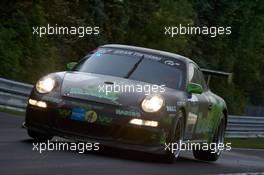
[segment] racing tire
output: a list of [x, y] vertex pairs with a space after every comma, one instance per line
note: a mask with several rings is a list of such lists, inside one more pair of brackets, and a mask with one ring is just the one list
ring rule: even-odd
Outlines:
[[[180, 148], [180, 142], [181, 144], [183, 140], [184, 128], [184, 116], [183, 111], [180, 110], [177, 114], [177, 120], [175, 125], [174, 134], [172, 135], [171, 144], [174, 143], [174, 145], [176, 145], [176, 149], [174, 151], [170, 150], [166, 150], [165, 160], [164, 161], [168, 163], [174, 163], [179, 157], [181, 149]], [[175, 148], [175, 146], [173, 147]]]
[[[193, 149], [193, 154], [196, 159], [206, 161], [215, 161], [220, 157], [222, 150], [217, 147], [218, 148], [215, 148], [207, 150], [197, 150]], [[224, 116], [223, 116], [217, 130], [216, 134], [214, 135], [213, 142], [211, 142], [215, 144], [215, 145], [220, 143], [223, 144], [224, 144], [225, 126], [225, 120]]]

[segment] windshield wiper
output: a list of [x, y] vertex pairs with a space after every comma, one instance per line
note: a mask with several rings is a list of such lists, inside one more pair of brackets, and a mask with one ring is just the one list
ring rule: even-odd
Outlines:
[[144, 54], [140, 59], [133, 67], [126, 75], [124, 78], [129, 78], [131, 75], [136, 69], [143, 59], [144, 58]]

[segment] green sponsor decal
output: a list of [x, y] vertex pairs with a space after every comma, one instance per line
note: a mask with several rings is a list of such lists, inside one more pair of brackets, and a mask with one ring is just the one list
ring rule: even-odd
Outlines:
[[59, 116], [63, 117], [61, 118], [66, 118], [71, 115], [71, 110], [69, 109], [59, 109]]
[[209, 130], [208, 126], [209, 122], [208, 118], [201, 117], [203, 116], [201, 115], [200, 113], [198, 118], [197, 116], [198, 120], [197, 123], [196, 130], [195, 130], [197, 134], [204, 133], [208, 132], [208, 128]]
[[57, 98], [49, 96], [43, 96], [42, 99], [43, 100], [54, 103], [58, 103], [62, 102], [62, 99]]
[[95, 109], [96, 110], [100, 110], [104, 108], [103, 106], [94, 105], [90, 104], [82, 103], [74, 101], [71, 101], [70, 103], [71, 105], [80, 107], [84, 108], [88, 110]]
[[[195, 133], [200, 134], [202, 134], [204, 140], [212, 141], [213, 138], [218, 126], [220, 120], [219, 120], [222, 113], [223, 105], [220, 101], [217, 100], [217, 98], [211, 97], [209, 97], [210, 102], [214, 104], [212, 109], [208, 111], [207, 110], [207, 114], [199, 113], [199, 115], [195, 131]], [[207, 117], [204, 117], [204, 115], [207, 115]]]
[[100, 115], [97, 120], [96, 123], [103, 124], [107, 125], [111, 123], [113, 119], [109, 117], [103, 116]]
[[168, 114], [169, 117], [176, 117], [176, 114], [174, 113], [172, 114]]
[[117, 115], [122, 115], [136, 117], [140, 117], [141, 116], [140, 112], [134, 111], [123, 110], [117, 109], [116, 112]]
[[163, 128], [160, 135], [160, 144], [165, 144], [166, 142], [166, 136], [167, 138], [165, 130]]
[[119, 96], [118, 98], [118, 93], [112, 92], [107, 93], [107, 94], [103, 92], [99, 91], [98, 87], [96, 86], [92, 86], [94, 87], [82, 88], [71, 88], [70, 90], [70, 94], [74, 94], [81, 95], [90, 96], [106, 99], [111, 101], [116, 104], [119, 104], [117, 100], [118, 100]]
[[173, 120], [173, 116], [169, 116], [171, 115], [163, 117], [162, 117], [160, 121], [161, 124], [165, 126], [170, 126]]

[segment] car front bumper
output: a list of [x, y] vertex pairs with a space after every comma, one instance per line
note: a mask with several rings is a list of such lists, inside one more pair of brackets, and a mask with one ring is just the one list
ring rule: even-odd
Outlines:
[[[170, 123], [167, 122], [163, 123], [162, 117], [156, 118], [160, 124], [156, 127], [133, 125], [128, 122], [135, 117], [128, 116], [120, 116], [113, 113], [113, 106], [87, 105], [87, 103], [74, 100], [74, 104], [71, 100], [64, 100], [57, 103], [53, 103], [47, 102], [49, 107], [44, 108], [28, 105], [26, 113], [26, 121], [25, 126], [29, 129], [37, 131], [41, 133], [72, 139], [78, 141], [93, 142], [97, 142], [103, 145], [120, 148], [154, 153], [158, 154], [162, 154], [165, 152], [164, 147], [165, 149], [164, 143], [169, 139]], [[92, 123], [90, 123], [83, 121], [72, 120], [71, 116], [74, 108], [83, 108], [87, 111], [92, 110], [96, 111], [98, 117], [96, 121]], [[147, 119], [151, 116], [141, 116], [145, 119]], [[86, 104], [88, 108], [84, 108]]]

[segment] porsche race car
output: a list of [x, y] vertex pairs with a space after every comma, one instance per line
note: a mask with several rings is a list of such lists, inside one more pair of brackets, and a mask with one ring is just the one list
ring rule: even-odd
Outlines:
[[[147, 152], [163, 155], [172, 162], [179, 157], [180, 149], [168, 149], [174, 143], [223, 143], [227, 119], [227, 107], [224, 100], [212, 92], [208, 88], [201, 70], [195, 62], [183, 56], [163, 51], [131, 46], [110, 44], [101, 46], [87, 55], [77, 63], [68, 64], [68, 71], [52, 73], [41, 78], [35, 85], [29, 98], [26, 114], [25, 124], [29, 136], [36, 140], [41, 141], [50, 140], [54, 135], [81, 141], [91, 141], [114, 147]], [[211, 161], [217, 160], [221, 152], [220, 148], [215, 151], [199, 149], [194, 149], [193, 153], [196, 159]]]

